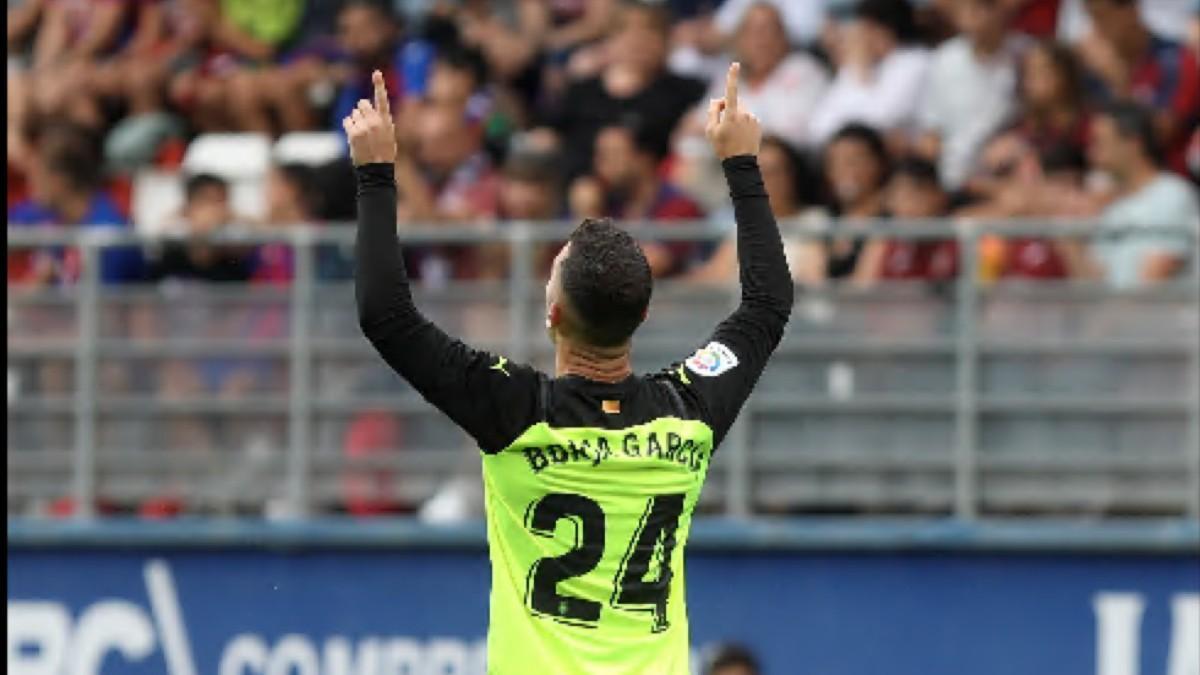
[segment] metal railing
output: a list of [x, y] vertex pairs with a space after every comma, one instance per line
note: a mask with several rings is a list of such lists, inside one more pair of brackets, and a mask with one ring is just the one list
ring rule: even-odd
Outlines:
[[[962, 273], [949, 285], [892, 282], [869, 289], [835, 285], [800, 291], [788, 334], [714, 462], [701, 508], [736, 515], [782, 511], [943, 514], [962, 518], [1015, 513], [1200, 515], [1200, 265], [1193, 263], [1185, 277], [1142, 290], [1113, 292], [1094, 282], [981, 282], [976, 273]], [[173, 496], [192, 512], [273, 514], [298, 517], [346, 507], [349, 501], [409, 505], [424, 502], [456, 477], [478, 470], [466, 439], [384, 367], [358, 332], [351, 281], [319, 274], [321, 256], [351, 257], [353, 227], [300, 227], [277, 232], [227, 232], [215, 240], [228, 246], [286, 242], [294, 252], [294, 282], [280, 287], [111, 286], [100, 283], [101, 252], [113, 246], [154, 244], [129, 233], [8, 229], [9, 252], [54, 245], [79, 248], [82, 274], [76, 284], [38, 291], [9, 286], [9, 513], [43, 512], [56, 498], [69, 497], [79, 518], [96, 515], [96, 507]], [[553, 356], [541, 330], [542, 283], [536, 272], [543, 245], [564, 239], [567, 227], [514, 222], [500, 227], [405, 230], [405, 246], [503, 244], [510, 250], [507, 280], [450, 283], [418, 290], [418, 304], [453, 335], [548, 369]], [[737, 300], [735, 284], [702, 285], [659, 281], [649, 320], [635, 340], [635, 362], [646, 369], [684, 358]], [[978, 269], [977, 246], [984, 236], [1098, 236], [1088, 224], [1010, 223], [948, 227], [943, 223], [887, 223], [851, 227], [785, 226], [788, 237], [885, 235], [893, 239], [957, 238], [963, 271]], [[632, 229], [646, 239], [715, 241], [727, 231], [701, 225]], [[225, 387], [248, 368], [256, 385]], [[195, 383], [201, 372], [224, 383]]]

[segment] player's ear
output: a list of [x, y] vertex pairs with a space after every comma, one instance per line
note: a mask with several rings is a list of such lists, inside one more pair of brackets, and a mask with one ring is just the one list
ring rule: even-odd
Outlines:
[[563, 312], [561, 306], [556, 302], [551, 302], [547, 310], [546, 323], [546, 327], [549, 329], [557, 329], [561, 324], [563, 316]]

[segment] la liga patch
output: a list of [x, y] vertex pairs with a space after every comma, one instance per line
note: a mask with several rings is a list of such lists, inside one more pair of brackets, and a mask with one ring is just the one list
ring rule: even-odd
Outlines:
[[688, 369], [699, 375], [707, 377], [715, 377], [731, 370], [739, 364], [736, 356], [727, 346], [715, 341], [697, 351], [684, 362]]

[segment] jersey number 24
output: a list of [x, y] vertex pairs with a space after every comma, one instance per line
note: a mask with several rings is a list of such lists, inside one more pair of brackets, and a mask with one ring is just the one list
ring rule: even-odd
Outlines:
[[[534, 563], [527, 577], [527, 603], [534, 612], [571, 624], [589, 626], [599, 621], [603, 603], [557, 592], [557, 583], [587, 574], [595, 568], [603, 556], [605, 533], [605, 513], [597, 502], [583, 495], [554, 492], [531, 504], [526, 516], [527, 527], [535, 534], [553, 538], [557, 522], [563, 518], [577, 519], [577, 534], [575, 547], [560, 556], [543, 558]], [[653, 612], [654, 619], [653, 630], [657, 632], [667, 629], [667, 604], [672, 574], [670, 563], [676, 541], [675, 534], [684, 504], [685, 494], [656, 495], [649, 501], [620, 565], [614, 582], [610, 605], [618, 609]], [[656, 578], [645, 580], [656, 551], [659, 555]]]

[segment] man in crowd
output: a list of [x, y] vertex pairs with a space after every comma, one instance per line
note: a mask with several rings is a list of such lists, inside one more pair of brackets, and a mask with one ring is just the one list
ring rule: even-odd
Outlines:
[[1181, 173], [1186, 173], [1186, 149], [1191, 133], [1200, 121], [1200, 68], [1195, 54], [1182, 44], [1169, 40], [1150, 31], [1140, 16], [1137, 0], [1086, 0], [1086, 6], [1094, 27], [1094, 33], [1078, 45], [1078, 50], [1090, 77], [1093, 96], [1100, 102], [1133, 101], [1156, 111], [1155, 126], [1157, 138], [1165, 153], [1167, 166]]
[[[596, 140], [593, 176], [578, 179], [572, 187], [571, 201], [572, 213], [576, 218], [605, 217], [642, 223], [698, 219], [703, 215], [698, 206], [673, 185], [659, 177], [657, 167], [662, 158], [656, 151], [658, 144], [645, 130], [634, 126], [608, 126], [600, 132]], [[659, 277], [682, 271], [696, 253], [696, 246], [688, 242], [644, 243], [643, 248], [654, 276]]]
[[916, 123], [916, 116], [929, 62], [928, 51], [912, 44], [916, 34], [913, 10], [907, 0], [862, 0], [856, 6], [854, 19], [838, 29], [832, 49], [837, 71], [832, 86], [812, 115], [810, 138], [817, 143], [824, 143], [846, 125], [857, 122], [866, 124], [887, 135], [892, 146], [905, 144]]
[[[1118, 102], [1098, 115], [1093, 126], [1090, 154], [1093, 164], [1110, 175], [1117, 185], [1117, 198], [1101, 212], [1102, 227], [1115, 236], [1103, 236], [1093, 244], [1086, 268], [1093, 275], [1106, 279], [1111, 286], [1122, 289], [1141, 286], [1172, 278], [1183, 272], [1188, 264], [1194, 264], [1197, 231], [1200, 220], [1200, 204], [1195, 187], [1184, 179], [1165, 170], [1151, 114], [1135, 104]], [[1115, 234], [1115, 231], [1157, 227], [1156, 231]]]
[[1018, 60], [1024, 40], [1006, 30], [1009, 14], [1001, 0], [956, 0], [953, 5], [954, 21], [960, 34], [943, 44], [934, 52], [926, 92], [920, 112], [923, 154], [938, 161], [943, 182], [948, 189], [955, 190], [965, 181], [982, 145], [1012, 114], [1016, 88]]
[[[127, 226], [127, 220], [111, 197], [103, 190], [98, 147], [94, 139], [86, 130], [71, 123], [49, 121], [35, 135], [35, 153], [29, 165], [30, 198], [12, 206], [8, 211], [9, 227], [33, 227], [64, 226], [123, 229]], [[48, 285], [75, 282], [82, 272], [80, 252], [57, 247], [24, 254], [9, 255], [9, 283]], [[136, 248], [114, 247], [100, 253], [100, 277], [106, 283], [132, 282], [140, 279], [143, 272], [142, 257]]]
[[660, 146], [659, 153], [665, 153], [670, 135], [680, 119], [702, 96], [705, 86], [699, 81], [670, 74], [666, 69], [667, 34], [670, 21], [661, 7], [638, 3], [628, 5], [621, 13], [620, 26], [607, 42], [611, 60], [600, 76], [574, 83], [567, 90], [558, 106], [550, 112], [547, 122], [563, 137], [567, 176], [573, 178], [585, 173], [591, 165], [595, 137], [603, 127], [620, 122], [623, 117], [636, 117], [647, 132]]

